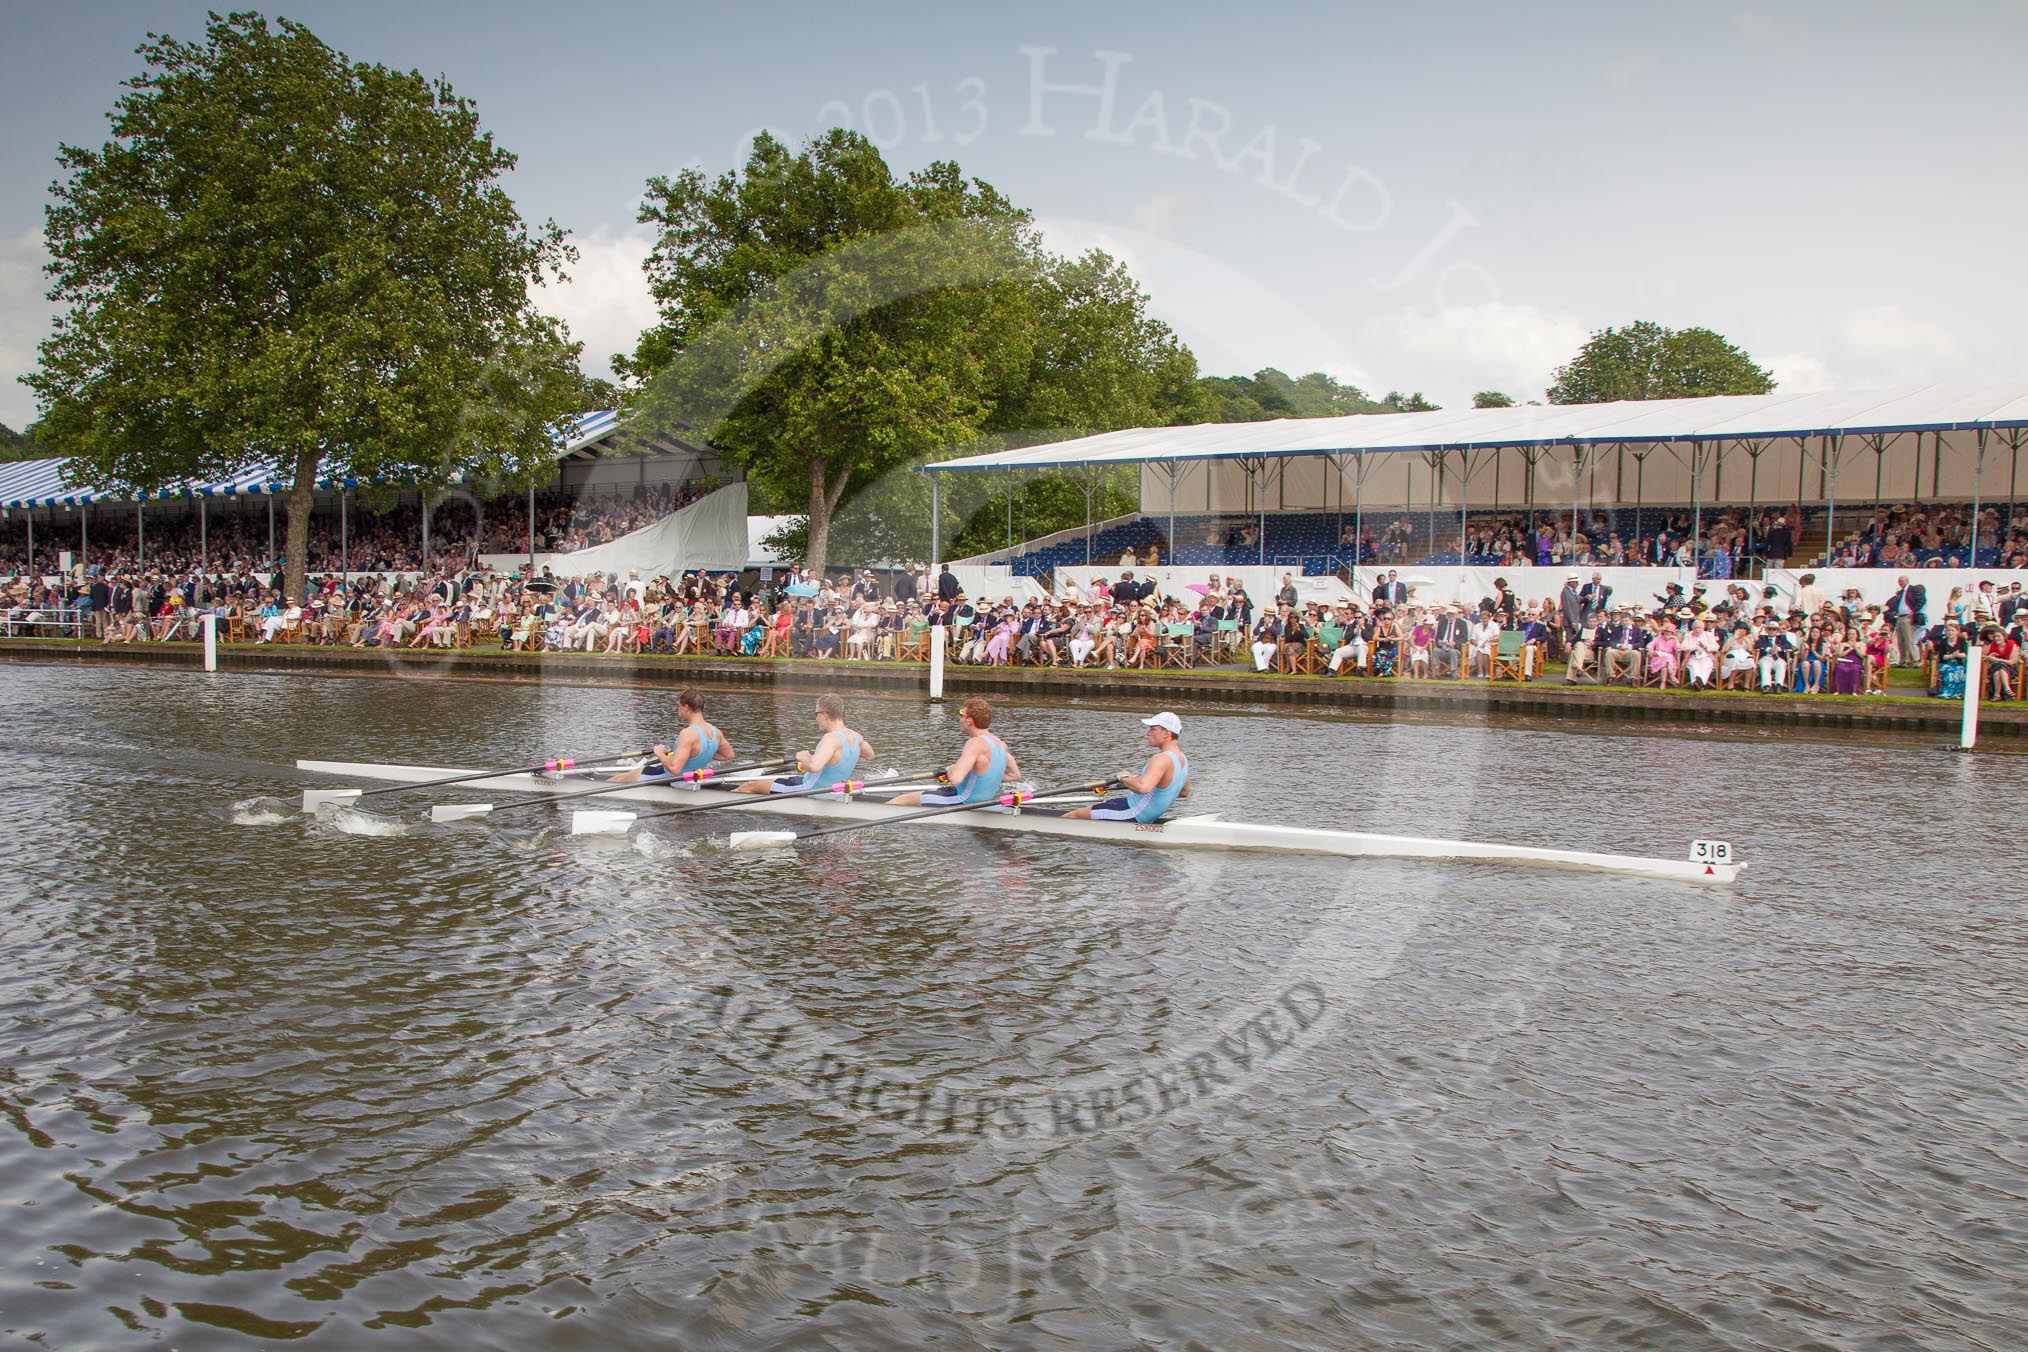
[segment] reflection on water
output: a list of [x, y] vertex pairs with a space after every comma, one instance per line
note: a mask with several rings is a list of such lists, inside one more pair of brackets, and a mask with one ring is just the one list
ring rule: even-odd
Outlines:
[[[1570, 873], [1145, 850], [957, 830], [866, 831], [755, 856], [722, 849], [730, 830], [796, 824], [710, 813], [643, 824], [628, 838], [570, 838], [544, 814], [426, 826], [421, 794], [302, 817], [294, 756], [502, 765], [669, 732], [666, 693], [615, 689], [9, 668], [15, 716], [0, 746], [24, 792], [0, 794], [10, 842], [0, 1169], [15, 1233], [0, 1326], [59, 1346], [165, 1344], [732, 1346], [1522, 1345], [1859, 1342], [1884, 1325], [1925, 1341], [2006, 1343], [2022, 1258], [2023, 932], [2009, 839], [2028, 768], [2016, 757], [1957, 757], [1923, 742], [1593, 736], [1184, 708], [1201, 809], [1233, 816], [1674, 855], [1694, 836], [1728, 837], [1753, 866], [1734, 893]], [[1039, 781], [1130, 765], [1140, 729], [1123, 708], [1052, 706], [1004, 710], [1001, 729]], [[860, 698], [853, 713], [888, 767], [917, 772], [949, 755], [956, 711]], [[717, 695], [712, 712], [743, 752], [808, 745], [808, 696]]]

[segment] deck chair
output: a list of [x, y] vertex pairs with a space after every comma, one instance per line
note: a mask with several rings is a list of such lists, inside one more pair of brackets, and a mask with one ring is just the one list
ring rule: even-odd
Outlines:
[[1245, 636], [1241, 631], [1238, 621], [1229, 619], [1217, 621], [1217, 655], [1228, 660], [1242, 651], [1245, 645]]
[[929, 656], [930, 626], [924, 625], [918, 628], [912, 625], [900, 636], [897, 655], [898, 660], [904, 662], [926, 662]]
[[1288, 675], [1316, 675], [1320, 669], [1318, 642], [1315, 632], [1310, 632], [1300, 644], [1283, 644], [1278, 655], [1278, 663]]
[[1527, 659], [1523, 633], [1518, 630], [1502, 630], [1491, 663], [1491, 679], [1495, 681], [1508, 680], [1519, 682], [1528, 679], [1524, 664]]
[[1164, 622], [1157, 650], [1157, 666], [1173, 669], [1188, 669], [1194, 667], [1197, 658], [1195, 630], [1187, 621]]

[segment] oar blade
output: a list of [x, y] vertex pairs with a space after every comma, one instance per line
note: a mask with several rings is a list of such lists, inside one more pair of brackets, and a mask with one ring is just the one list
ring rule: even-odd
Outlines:
[[302, 811], [307, 814], [313, 814], [326, 804], [349, 803], [362, 795], [362, 790], [356, 788], [319, 790], [311, 789], [302, 791]]
[[582, 810], [572, 813], [571, 835], [625, 835], [637, 818], [637, 814], [625, 811], [596, 811]]
[[798, 839], [796, 833], [789, 831], [748, 831], [731, 833], [727, 847], [734, 852], [753, 852], [791, 845]]
[[494, 811], [493, 805], [484, 803], [471, 803], [467, 804], [443, 804], [431, 806], [429, 820], [434, 823], [446, 823], [484, 816]]

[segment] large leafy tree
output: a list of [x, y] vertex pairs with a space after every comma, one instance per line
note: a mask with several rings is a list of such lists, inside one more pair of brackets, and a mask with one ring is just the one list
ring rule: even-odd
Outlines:
[[1281, 418], [1311, 418], [1394, 411], [1355, 385], [1343, 384], [1325, 372], [1312, 372], [1294, 379], [1275, 367], [1267, 367], [1250, 376], [1204, 377], [1199, 384], [1214, 407], [1212, 420], [1226, 422], [1254, 421]]
[[[926, 558], [931, 528], [928, 483], [906, 468], [992, 443], [1014, 445], [1128, 426], [1207, 420], [1216, 410], [1199, 388], [1195, 359], [1167, 326], [1147, 315], [1147, 297], [1122, 264], [1099, 251], [1063, 260], [1040, 247], [1027, 213], [949, 162], [898, 179], [863, 136], [835, 129], [795, 151], [765, 135], [756, 138], [743, 168], [710, 181], [695, 171], [651, 181], [640, 217], [659, 231], [647, 268], [661, 319], [615, 367], [637, 383], [632, 424], [636, 437], [674, 429], [708, 439], [745, 466], [759, 501], [804, 514], [800, 553], [820, 568], [837, 544], [864, 558]], [[1004, 486], [951, 482], [947, 525], [1004, 502]], [[1037, 494], [1053, 517], [1065, 493]]]
[[988, 185], [941, 162], [899, 181], [865, 137], [835, 129], [795, 152], [766, 134], [756, 137], [743, 168], [709, 181], [697, 170], [650, 181], [640, 218], [660, 232], [646, 267], [662, 319], [616, 367], [640, 384], [631, 428], [638, 438], [673, 429], [707, 438], [740, 464], [767, 499], [799, 505], [808, 515], [806, 562], [821, 568], [828, 557], [831, 521], [847, 491], [986, 430], [998, 397], [1030, 363], [1033, 322], [1027, 294], [1036, 252], [1027, 217]]
[[1622, 328], [1608, 328], [1593, 335], [1569, 363], [1556, 369], [1547, 397], [1552, 404], [1570, 404], [1772, 392], [1776, 385], [1772, 376], [1741, 349], [1712, 330], [1694, 327], [1675, 331], [1650, 321], [1640, 321]]
[[0, 461], [11, 461], [36, 458], [43, 453], [36, 442], [32, 426], [29, 430], [18, 432], [4, 424], [0, 424]]
[[154, 35], [138, 50], [146, 65], [111, 112], [112, 139], [98, 149], [64, 146], [46, 224], [53, 300], [66, 307], [29, 383], [44, 405], [43, 438], [73, 455], [86, 482], [144, 490], [273, 463], [289, 483], [286, 590], [301, 597], [311, 508], [319, 473], [437, 485], [457, 474], [519, 483], [550, 471], [549, 427], [581, 402], [577, 349], [559, 323], [535, 311], [530, 293], [571, 258], [555, 223], [530, 230], [499, 183], [516, 160], [481, 129], [476, 109], [441, 80], [350, 61], [299, 24], [240, 14], [210, 18], [202, 43]]

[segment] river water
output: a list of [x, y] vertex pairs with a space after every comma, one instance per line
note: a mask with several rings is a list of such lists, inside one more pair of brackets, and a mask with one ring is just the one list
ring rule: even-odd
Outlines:
[[[1751, 867], [1735, 890], [1495, 867], [1178, 853], [959, 830], [865, 830], [774, 855], [726, 855], [727, 813], [639, 826], [633, 839], [569, 839], [536, 811], [444, 828], [415, 825], [416, 794], [314, 819], [261, 808], [306, 786], [294, 757], [485, 765], [617, 749], [672, 726], [667, 692], [558, 685], [7, 667], [5, 956], [0, 1187], [9, 1229], [0, 1329], [53, 1346], [830, 1347], [1873, 1346], [2018, 1346], [2028, 1254], [2022, 800], [2028, 757], [1955, 755], [1926, 740], [1831, 741], [1648, 728], [1637, 738], [1525, 726], [1413, 725], [1283, 710], [1183, 709], [1200, 812], [1677, 856], [1695, 835], [1728, 839]], [[1098, 700], [1000, 711], [1031, 782], [1067, 782], [1136, 763], [1136, 710]], [[852, 715], [888, 767], [914, 772], [951, 752], [956, 711], [855, 696]], [[810, 696], [714, 691], [711, 713], [742, 750], [808, 745]]]

